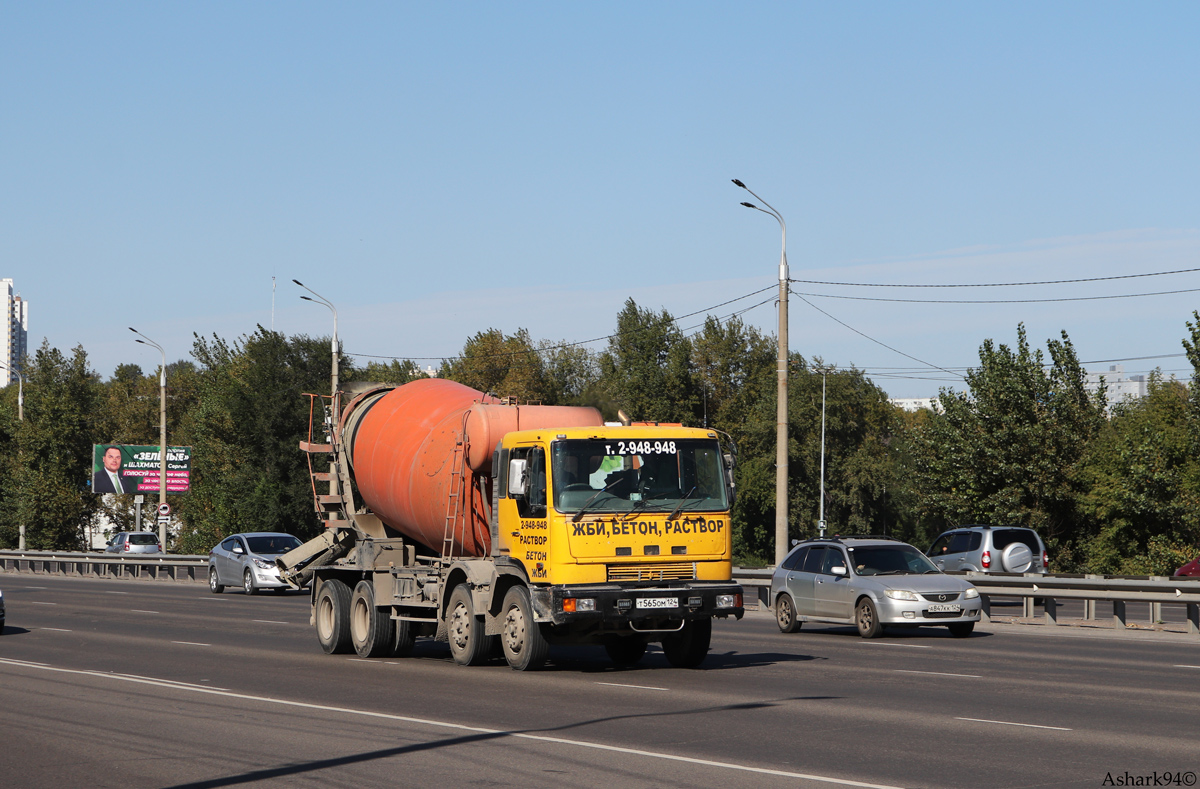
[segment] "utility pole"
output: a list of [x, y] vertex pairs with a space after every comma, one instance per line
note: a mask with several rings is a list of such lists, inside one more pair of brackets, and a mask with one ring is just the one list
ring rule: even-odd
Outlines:
[[789, 275], [786, 254], [786, 224], [781, 214], [737, 179], [731, 179], [735, 185], [744, 189], [765, 205], [766, 209], [748, 202], [741, 202], [743, 206], [768, 214], [779, 222], [782, 233], [782, 246], [779, 267], [779, 312], [777, 378], [776, 517], [775, 540], [775, 563], [780, 565], [788, 551], [788, 463], [787, 444], [788, 426], [787, 378], [788, 370], [788, 287]]
[[135, 342], [148, 345], [159, 350], [162, 357], [162, 364], [160, 370], [160, 447], [158, 530], [160, 544], [164, 553], [168, 552], [167, 529], [169, 508], [167, 504], [167, 489], [166, 480], [167, 458], [166, 405], [166, 360], [165, 351], [162, 347], [130, 326], [129, 329], [140, 337]]

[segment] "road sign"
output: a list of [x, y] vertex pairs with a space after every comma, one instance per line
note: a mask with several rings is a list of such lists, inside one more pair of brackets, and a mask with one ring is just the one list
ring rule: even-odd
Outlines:
[[168, 502], [163, 502], [158, 505], [157, 511], [160, 517], [164, 518], [169, 516], [171, 512], [171, 508]]

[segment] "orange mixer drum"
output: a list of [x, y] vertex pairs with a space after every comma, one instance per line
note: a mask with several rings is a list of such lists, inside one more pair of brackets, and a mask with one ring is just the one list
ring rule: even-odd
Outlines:
[[469, 470], [468, 480], [489, 477], [494, 447], [505, 434], [516, 430], [603, 425], [600, 413], [595, 408], [556, 406], [503, 406], [496, 399], [461, 384], [442, 378], [420, 379], [392, 389], [371, 390], [354, 399], [344, 410], [340, 429], [361, 499], [387, 526], [439, 553], [444, 540], [451, 490], [462, 489], [469, 505], [454, 529], [453, 555], [482, 556], [490, 553], [489, 505], [478, 485], [452, 484], [457, 444], [466, 430], [465, 468]]

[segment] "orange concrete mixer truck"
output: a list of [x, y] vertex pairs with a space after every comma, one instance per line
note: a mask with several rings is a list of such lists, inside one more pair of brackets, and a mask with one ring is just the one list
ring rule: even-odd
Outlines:
[[312, 623], [326, 653], [356, 652], [365, 658], [409, 654], [418, 636], [447, 640], [455, 662], [468, 666], [490, 660], [497, 642], [511, 668], [524, 671], [544, 664], [551, 644], [598, 644], [617, 665], [632, 665], [641, 659], [649, 643], [658, 643], [672, 667], [696, 667], [708, 655], [713, 617], [743, 617], [742, 587], [731, 580], [730, 507], [734, 497], [732, 444], [716, 431], [655, 423], [605, 423], [595, 408], [513, 405], [451, 381], [433, 378], [398, 386], [366, 385], [335, 393], [326, 423], [327, 443], [300, 443], [311, 460], [330, 459], [329, 472], [313, 471], [314, 504], [327, 517], [323, 534], [278, 559], [283, 577], [295, 586], [311, 585]]

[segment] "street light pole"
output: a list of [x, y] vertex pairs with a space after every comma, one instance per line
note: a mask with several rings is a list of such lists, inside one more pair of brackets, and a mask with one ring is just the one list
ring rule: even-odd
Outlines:
[[159, 489], [159, 506], [158, 521], [159, 541], [164, 553], [168, 552], [167, 529], [167, 519], [164, 514], [167, 495], [166, 475], [167, 463], [166, 400], [166, 360], [165, 351], [161, 346], [130, 326], [129, 329], [140, 337], [135, 342], [153, 347], [159, 350], [162, 357], [162, 364], [160, 370], [160, 448]]
[[[23, 373], [5, 365], [0, 365], [18, 378], [18, 420], [23, 423]], [[22, 551], [26, 550], [26, 526], [22, 521], [19, 525], [19, 542], [18, 549]]]
[[776, 524], [775, 535], [775, 564], [781, 563], [788, 552], [788, 468], [787, 435], [788, 405], [787, 401], [788, 343], [788, 266], [786, 256], [786, 224], [781, 214], [737, 179], [731, 179], [735, 185], [744, 189], [765, 205], [766, 209], [744, 201], [743, 206], [768, 214], [779, 222], [782, 233], [782, 243], [779, 270], [779, 312], [777, 378]]
[[[332, 356], [331, 385], [331, 419], [329, 427], [330, 444], [336, 451], [336, 423], [340, 416], [339, 371], [339, 359], [340, 351], [338, 337], [338, 317], [336, 307], [330, 301], [306, 286], [298, 280], [293, 278], [293, 282], [316, 297], [316, 299], [301, 295], [301, 299], [326, 306], [332, 312], [334, 324], [331, 346]], [[336, 453], [331, 455], [329, 474], [329, 494], [331, 498], [339, 496], [339, 484], [337, 466], [335, 461]]]

